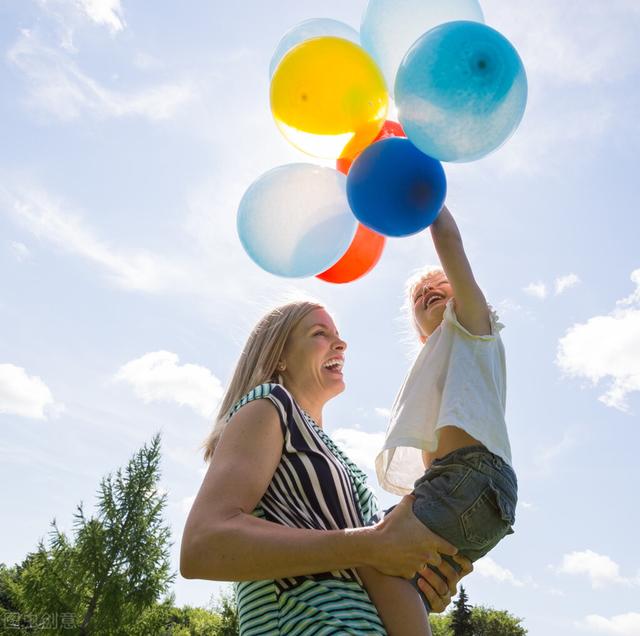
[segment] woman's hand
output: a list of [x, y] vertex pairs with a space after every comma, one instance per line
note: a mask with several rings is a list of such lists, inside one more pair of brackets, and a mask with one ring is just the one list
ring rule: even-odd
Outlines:
[[377, 546], [371, 560], [371, 565], [384, 574], [411, 579], [425, 564], [431, 564], [439, 567], [443, 562], [439, 554], [454, 556], [457, 552], [457, 548], [428, 529], [414, 514], [412, 508], [414, 497], [408, 494], [401, 501], [385, 518], [373, 528], [378, 537]]
[[440, 613], [448, 606], [451, 601], [452, 597], [456, 595], [458, 582], [465, 576], [473, 571], [473, 564], [467, 558], [460, 555], [456, 555], [452, 557], [462, 568], [459, 573], [446, 560], [442, 560], [438, 568], [447, 581], [446, 583], [438, 574], [428, 567], [421, 568], [418, 572], [419, 576], [418, 582], [418, 586], [428, 601], [432, 609], [432, 613]]

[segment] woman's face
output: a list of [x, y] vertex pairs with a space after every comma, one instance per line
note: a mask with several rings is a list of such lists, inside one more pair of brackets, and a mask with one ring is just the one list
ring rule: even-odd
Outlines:
[[426, 276], [413, 288], [412, 307], [415, 322], [419, 329], [420, 340], [424, 343], [442, 321], [445, 308], [449, 299], [453, 297], [453, 290], [444, 273], [437, 272]]
[[305, 316], [292, 331], [285, 346], [281, 360], [287, 367], [281, 372], [286, 386], [295, 392], [297, 390], [314, 399], [325, 401], [342, 392], [345, 388], [342, 371], [346, 344], [339, 336], [335, 325], [330, 315], [323, 309], [316, 309]]

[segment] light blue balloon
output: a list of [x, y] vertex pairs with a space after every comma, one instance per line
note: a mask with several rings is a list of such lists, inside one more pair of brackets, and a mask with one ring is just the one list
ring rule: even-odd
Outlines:
[[250, 186], [240, 202], [237, 219], [238, 235], [245, 250], [254, 262], [266, 271], [279, 276], [296, 278], [314, 276], [329, 269], [342, 257], [349, 247], [357, 229], [357, 222], [350, 208], [346, 193], [346, 176], [335, 169], [302, 163], [277, 167], [265, 173]]
[[515, 131], [523, 116], [527, 99], [527, 78], [521, 59], [512, 44], [497, 31], [485, 25], [473, 22], [459, 21], [441, 25], [424, 34], [411, 48], [403, 60], [396, 79], [395, 90], [399, 119], [409, 139], [426, 154], [441, 161], [466, 162], [481, 158], [501, 146]]
[[389, 92], [393, 91], [397, 71], [405, 54], [418, 38], [431, 28], [446, 22], [463, 20], [484, 22], [483, 14], [478, 0], [369, 0], [361, 22], [360, 36], [363, 48], [369, 52], [383, 72]]
[[358, 32], [350, 26], [342, 22], [336, 20], [323, 18], [314, 18], [303, 21], [287, 31], [280, 41], [273, 55], [270, 63], [269, 74], [271, 79], [281, 59], [293, 48], [299, 44], [311, 38], [327, 36], [333, 36], [342, 38], [353, 42], [359, 45], [360, 41]]

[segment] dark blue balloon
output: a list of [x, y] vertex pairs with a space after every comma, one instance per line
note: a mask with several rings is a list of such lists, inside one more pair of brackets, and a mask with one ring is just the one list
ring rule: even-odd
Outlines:
[[424, 154], [406, 138], [389, 138], [378, 141], [366, 148], [356, 159], [350, 169], [347, 180], [347, 196], [353, 213], [361, 223], [383, 235], [397, 237], [412, 235], [428, 227], [438, 215], [444, 203], [446, 194], [446, 177], [440, 162]]

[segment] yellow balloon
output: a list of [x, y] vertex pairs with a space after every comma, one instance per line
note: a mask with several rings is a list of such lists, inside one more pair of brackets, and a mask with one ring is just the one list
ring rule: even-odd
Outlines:
[[369, 145], [378, 134], [386, 118], [389, 100], [383, 75], [369, 54], [355, 43], [334, 36], [324, 36], [308, 40], [296, 46], [283, 57], [272, 78], [270, 96], [272, 113], [281, 132], [295, 146], [307, 154], [327, 158], [337, 158], [346, 146], [355, 153]]

